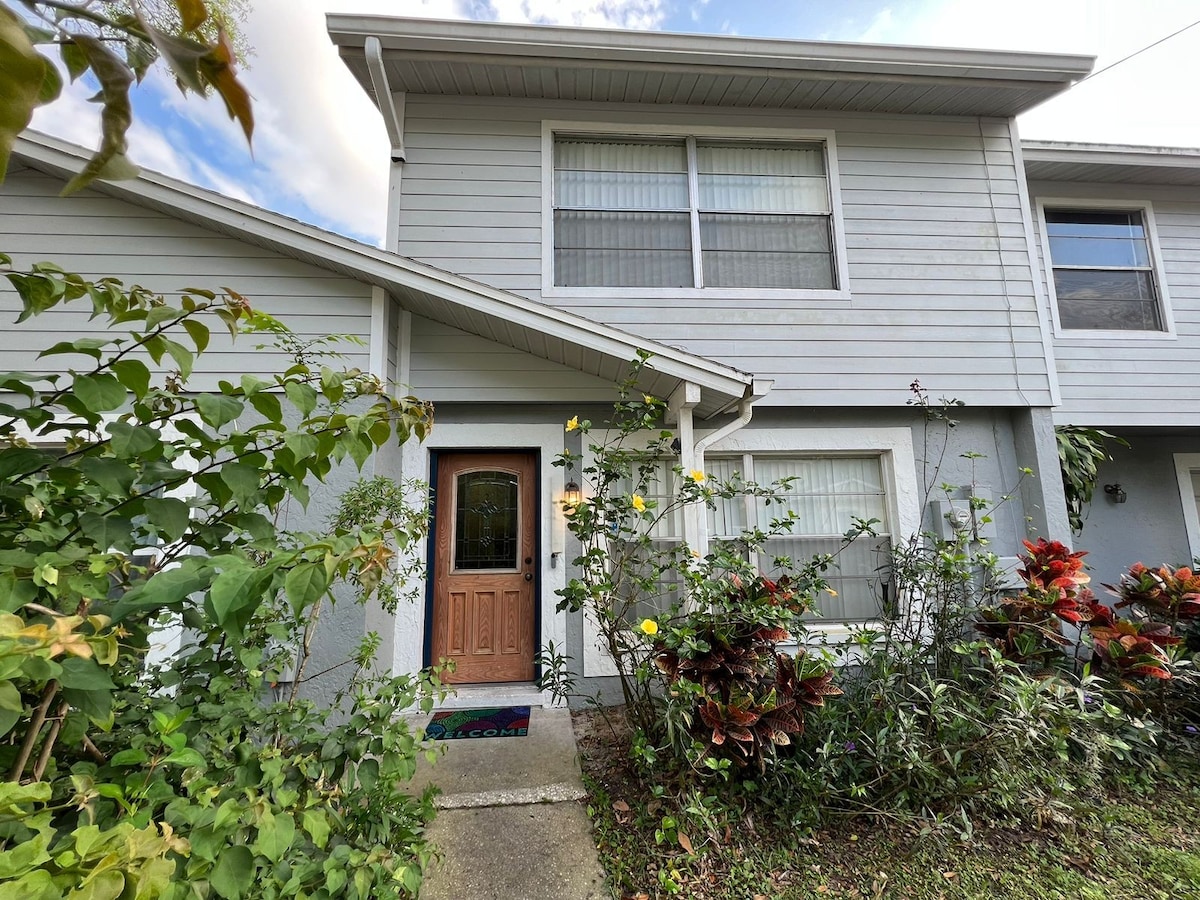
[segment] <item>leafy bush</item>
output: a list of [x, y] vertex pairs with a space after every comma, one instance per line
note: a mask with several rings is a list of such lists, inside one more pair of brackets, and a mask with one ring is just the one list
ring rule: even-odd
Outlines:
[[[427, 798], [407, 798], [398, 787], [411, 774], [420, 745], [395, 712], [429, 697], [431, 678], [372, 681], [365, 675], [377, 638], [369, 638], [348, 664], [353, 674], [337, 711], [317, 710], [293, 689], [278, 703], [271, 689], [290, 668], [298, 682], [321, 608], [339, 583], [350, 583], [363, 600], [394, 584], [397, 551], [422, 537], [424, 513], [381, 503], [312, 535], [285, 529], [291, 504], [307, 504], [311, 487], [343, 461], [361, 466], [378, 446], [427, 432], [431, 410], [413, 398], [393, 398], [371, 375], [317, 363], [316, 350], [234, 293], [185, 292], [176, 307], [153, 293], [108, 279], [92, 283], [46, 263], [5, 274], [25, 304], [19, 322], [73, 300], [90, 302], [100, 336], [63, 341], [42, 354], [84, 361], [58, 375], [0, 374], [0, 524], [0, 759], [13, 800], [0, 819], [0, 872], [8, 873], [7, 897], [346, 897], [413, 896], [427, 855], [421, 833], [431, 810]], [[207, 322], [215, 319], [234, 335], [247, 331], [274, 336], [295, 361], [271, 380], [246, 375], [212, 393], [188, 393], [186, 381], [212, 338]], [[147, 646], [165, 627], [183, 631], [181, 652], [164, 671], [146, 670]]]

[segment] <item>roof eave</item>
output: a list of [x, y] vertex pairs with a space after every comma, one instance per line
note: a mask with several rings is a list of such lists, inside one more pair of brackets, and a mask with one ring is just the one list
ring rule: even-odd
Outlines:
[[[105, 194], [140, 205], [177, 210], [189, 220], [302, 261], [394, 292], [405, 290], [422, 292], [525, 327], [552, 334], [590, 349], [628, 362], [643, 349], [653, 354], [647, 368], [692, 383], [734, 400], [749, 396], [754, 384], [754, 376], [713, 361], [645, 340], [628, 333], [338, 235], [150, 171], [144, 171], [130, 181], [96, 181], [92, 187]], [[66, 176], [78, 172], [87, 158], [83, 149], [44, 135], [26, 133], [18, 139], [13, 155], [41, 171]]]

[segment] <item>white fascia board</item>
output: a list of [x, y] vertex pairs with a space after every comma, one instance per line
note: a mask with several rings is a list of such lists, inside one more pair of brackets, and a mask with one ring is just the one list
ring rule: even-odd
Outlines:
[[[397, 287], [428, 294], [626, 361], [634, 359], [640, 349], [654, 354], [647, 367], [664, 374], [690, 381], [733, 398], [745, 397], [753, 387], [753, 376], [711, 361], [423, 264], [153, 172], [143, 171], [135, 180], [93, 183], [93, 188], [128, 202], [166, 206], [184, 213], [187, 219], [226, 233], [231, 232], [286, 255], [343, 274], [349, 273], [370, 284], [393, 290]], [[50, 137], [24, 133], [14, 149], [15, 156], [62, 173], [76, 173], [85, 159], [82, 149]]]
[[1200, 149], [1060, 142], [1021, 141], [1022, 156], [1026, 162], [1048, 162], [1096, 165], [1114, 165], [1171, 168], [1200, 168]]
[[1086, 75], [1093, 68], [1094, 56], [856, 43], [744, 38], [740, 37], [551, 26], [521, 25], [357, 15], [329, 14], [326, 27], [338, 47], [361, 47], [368, 35], [378, 36], [385, 50], [473, 56], [519, 57], [532, 63], [561, 64], [568, 59], [586, 63], [604, 61], [643, 64], [714, 67], [724, 71], [734, 68], [783, 73], [808, 72], [949, 78], [977, 81], [1070, 83]]

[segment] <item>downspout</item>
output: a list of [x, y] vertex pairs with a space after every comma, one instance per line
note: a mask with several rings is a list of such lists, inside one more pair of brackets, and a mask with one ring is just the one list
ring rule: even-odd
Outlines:
[[364, 55], [372, 86], [391, 146], [390, 152], [391, 166], [388, 188], [387, 209], [384, 248], [393, 253], [400, 253], [399, 238], [402, 175], [406, 154], [404, 140], [405, 93], [392, 93], [383, 58], [381, 41], [375, 36], [367, 36], [364, 42]]
[[[745, 427], [752, 420], [754, 404], [763, 398], [773, 386], [773, 380], [755, 378], [747, 391], [747, 395], [737, 402], [738, 413], [735, 419], [696, 441], [691, 451], [692, 465], [697, 469], [703, 471], [705, 467], [705, 452], [711, 446]], [[699, 529], [698, 540], [694, 548], [703, 557], [708, 555], [708, 538], [707, 527]]]

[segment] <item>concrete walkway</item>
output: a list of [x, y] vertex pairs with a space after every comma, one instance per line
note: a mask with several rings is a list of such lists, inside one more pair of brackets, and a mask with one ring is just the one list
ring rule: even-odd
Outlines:
[[445, 741], [446, 751], [432, 767], [423, 760], [411, 787], [418, 792], [431, 781], [443, 791], [437, 799], [439, 812], [427, 835], [443, 856], [425, 880], [420, 900], [604, 900], [607, 896], [589, 821], [581, 801], [584, 795], [569, 711], [533, 707], [528, 736]]

